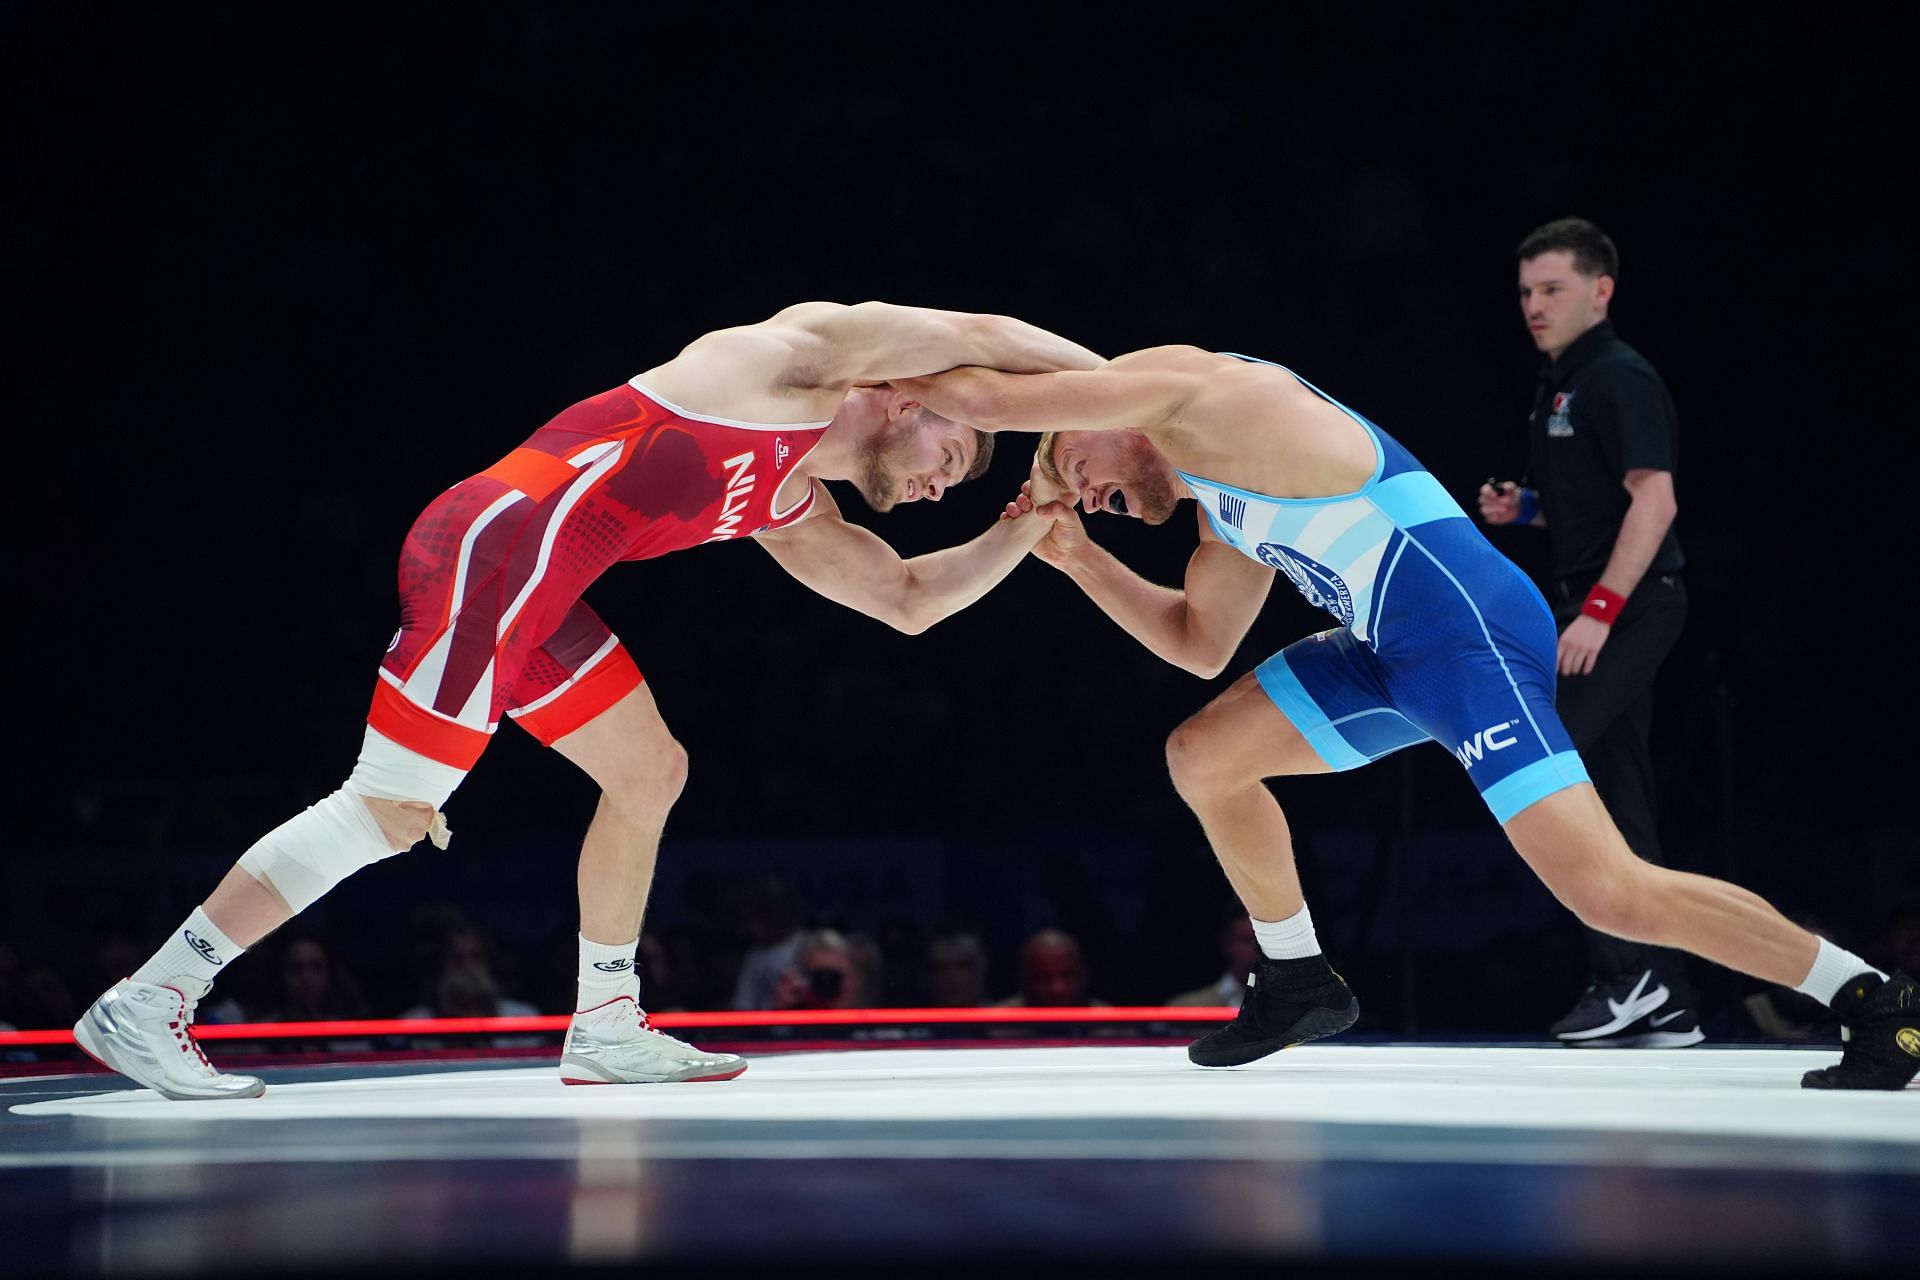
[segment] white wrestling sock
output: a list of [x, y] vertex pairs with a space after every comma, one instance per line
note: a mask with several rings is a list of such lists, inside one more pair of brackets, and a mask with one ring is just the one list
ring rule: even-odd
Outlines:
[[1268, 922], [1250, 918], [1261, 952], [1270, 959], [1298, 959], [1321, 955], [1308, 908], [1304, 904], [1300, 911], [1282, 921]]
[[1865, 973], [1876, 973], [1884, 980], [1887, 976], [1857, 956], [1820, 937], [1818, 950], [1808, 975], [1794, 989], [1815, 999], [1825, 1005], [1829, 1005], [1841, 987], [1851, 979]]
[[579, 1011], [589, 1010], [621, 996], [632, 997], [638, 1004], [639, 984], [635, 965], [638, 937], [624, 944], [609, 945], [593, 942], [581, 934], [579, 938], [578, 993], [576, 1007]]
[[192, 1000], [204, 998], [220, 971], [245, 951], [224, 934], [209, 918], [202, 907], [197, 907], [149, 960], [130, 976], [135, 982], [176, 987]]

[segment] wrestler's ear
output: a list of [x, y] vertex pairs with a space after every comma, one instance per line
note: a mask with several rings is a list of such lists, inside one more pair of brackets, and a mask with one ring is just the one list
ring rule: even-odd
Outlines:
[[895, 420], [908, 416], [922, 407], [920, 402], [903, 393], [896, 391], [889, 402], [888, 409], [889, 420]]

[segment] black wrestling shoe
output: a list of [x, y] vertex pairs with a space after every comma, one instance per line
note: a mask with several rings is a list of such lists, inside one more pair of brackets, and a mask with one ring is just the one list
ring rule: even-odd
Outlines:
[[1551, 1034], [1562, 1043], [1577, 1047], [1612, 1048], [1678, 1048], [1700, 1043], [1704, 1037], [1694, 1015], [1677, 993], [1650, 967], [1606, 981], [1590, 984], [1572, 1010], [1551, 1027]]
[[1911, 976], [1897, 972], [1885, 980], [1870, 972], [1845, 983], [1830, 1005], [1842, 1017], [1843, 1057], [1838, 1064], [1804, 1073], [1802, 1087], [1820, 1089], [1901, 1090], [1920, 1073], [1920, 990]]
[[1302, 1042], [1334, 1035], [1352, 1026], [1359, 1016], [1359, 1006], [1348, 987], [1321, 955], [1299, 959], [1278, 960], [1261, 957], [1249, 978], [1243, 1003], [1234, 1021], [1205, 1035], [1188, 1047], [1189, 1059], [1197, 1065], [1213, 1067], [1242, 1065]]

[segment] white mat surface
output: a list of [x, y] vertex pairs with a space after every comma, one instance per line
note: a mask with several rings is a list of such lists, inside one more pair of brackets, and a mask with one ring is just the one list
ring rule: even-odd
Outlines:
[[833, 1122], [1046, 1118], [1165, 1118], [1195, 1121], [1260, 1119], [1488, 1128], [1577, 1129], [1920, 1142], [1920, 1086], [1897, 1094], [1823, 1093], [1799, 1088], [1800, 1072], [1836, 1061], [1836, 1052], [1711, 1049], [1587, 1052], [1556, 1049], [1328, 1045], [1297, 1048], [1246, 1068], [1210, 1071], [1192, 1067], [1180, 1048], [1105, 1047], [875, 1050], [764, 1056], [735, 1081], [661, 1086], [562, 1087], [552, 1068], [450, 1072], [271, 1086], [261, 1099], [207, 1103], [168, 1102], [145, 1090], [128, 1090], [14, 1106], [16, 1114], [122, 1120], [296, 1120], [443, 1118], [627, 1118]]

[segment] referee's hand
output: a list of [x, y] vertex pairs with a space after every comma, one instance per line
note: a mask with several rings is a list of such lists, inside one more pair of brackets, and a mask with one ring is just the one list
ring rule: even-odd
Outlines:
[[1497, 482], [1490, 480], [1482, 484], [1478, 492], [1478, 504], [1482, 520], [1489, 525], [1505, 525], [1518, 521], [1520, 505], [1520, 486], [1512, 481]]
[[1582, 676], [1591, 674], [1599, 656], [1611, 633], [1611, 625], [1583, 614], [1574, 618], [1561, 633], [1557, 645], [1556, 664], [1560, 676]]

